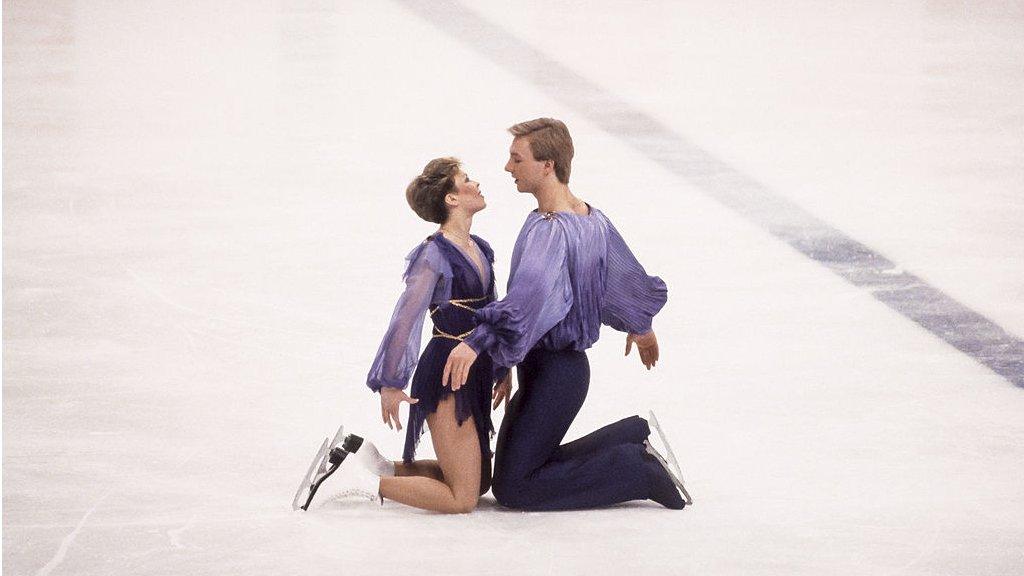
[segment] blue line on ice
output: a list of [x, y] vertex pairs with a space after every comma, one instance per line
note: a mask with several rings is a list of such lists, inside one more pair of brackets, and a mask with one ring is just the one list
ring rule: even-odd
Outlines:
[[984, 316], [971, 309], [852, 238], [784, 198], [641, 111], [455, 1], [398, 0], [404, 7], [509, 71], [533, 83], [548, 96], [560, 102], [721, 203], [859, 288], [869, 291], [878, 300], [1020, 388], [1024, 388], [1024, 342]]

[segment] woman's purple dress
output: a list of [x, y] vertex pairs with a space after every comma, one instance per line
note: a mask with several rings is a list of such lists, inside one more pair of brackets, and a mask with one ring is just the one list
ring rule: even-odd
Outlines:
[[[490, 438], [493, 431], [490, 415], [490, 403], [493, 384], [492, 366], [489, 355], [481, 354], [471, 369], [466, 384], [455, 393], [440, 382], [449, 353], [475, 328], [474, 312], [495, 300], [493, 269], [493, 252], [487, 242], [476, 236], [471, 236], [479, 249], [484, 270], [483, 275], [462, 251], [439, 233], [435, 233], [410, 252], [404, 278], [406, 285], [368, 375], [367, 384], [374, 392], [386, 387], [405, 388], [412, 375], [411, 396], [420, 401], [410, 407], [403, 461], [412, 462], [428, 414], [435, 412], [439, 402], [449, 395], [455, 394], [457, 420], [460, 425], [472, 415], [477, 430], [482, 458], [489, 465], [491, 455]], [[433, 324], [432, 336], [423, 352], [419, 354], [423, 321], [428, 312]]]

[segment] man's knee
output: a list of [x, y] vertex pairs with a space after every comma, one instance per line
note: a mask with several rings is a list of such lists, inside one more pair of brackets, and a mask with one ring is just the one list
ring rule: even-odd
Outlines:
[[524, 477], [502, 474], [495, 474], [491, 488], [496, 501], [502, 506], [510, 508], [521, 508], [529, 506], [530, 498], [529, 499], [530, 492], [528, 484]]

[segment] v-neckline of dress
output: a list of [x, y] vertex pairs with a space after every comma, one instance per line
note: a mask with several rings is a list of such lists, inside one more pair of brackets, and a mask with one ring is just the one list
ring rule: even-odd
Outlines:
[[473, 261], [470, 255], [466, 254], [462, 248], [447, 238], [441, 232], [437, 235], [453, 247], [474, 272], [476, 278], [480, 287], [484, 290], [486, 290], [483, 267], [485, 256], [483, 252], [475, 238], [470, 237], [477, 249], [481, 260], [481, 266], [478, 267]]

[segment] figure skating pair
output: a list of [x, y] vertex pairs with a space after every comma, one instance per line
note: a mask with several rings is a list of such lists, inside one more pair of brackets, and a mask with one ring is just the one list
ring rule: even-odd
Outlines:
[[[380, 395], [382, 421], [400, 430], [399, 405], [409, 403], [409, 419], [403, 460], [386, 461], [368, 440], [341, 432], [323, 445], [296, 496], [296, 508], [309, 501], [318, 486], [337, 469], [347, 487], [341, 491], [388, 499], [424, 509], [449, 513], [470, 512], [489, 488], [500, 505], [523, 510], [561, 510], [600, 507], [631, 500], [652, 500], [674, 510], [692, 502], [685, 489], [679, 464], [655, 418], [628, 417], [564, 445], [561, 441], [586, 398], [590, 376], [586, 350], [597, 341], [602, 323], [626, 334], [626, 355], [635, 344], [647, 370], [657, 365], [659, 350], [651, 322], [667, 301], [667, 288], [660, 278], [648, 276], [606, 215], [570, 193], [568, 185], [574, 146], [566, 126], [556, 119], [540, 118], [510, 127], [513, 140], [506, 168], [520, 192], [534, 195], [538, 207], [528, 215], [513, 250], [507, 297], [496, 300], [492, 250], [484, 240], [470, 233], [473, 216], [487, 205], [477, 182], [472, 181], [455, 158], [435, 158], [407, 188], [406, 197], [416, 214], [441, 227], [409, 254], [403, 292], [369, 373], [367, 385]], [[493, 479], [489, 439], [493, 430], [489, 411], [504, 404], [507, 410], [498, 437]], [[438, 460], [413, 459], [425, 422]], [[432, 337], [419, 355], [421, 324], [428, 315], [433, 323]], [[511, 367], [517, 367], [519, 389], [511, 396]], [[412, 376], [411, 396], [403, 391]]]

